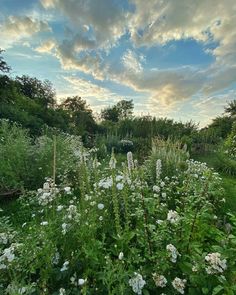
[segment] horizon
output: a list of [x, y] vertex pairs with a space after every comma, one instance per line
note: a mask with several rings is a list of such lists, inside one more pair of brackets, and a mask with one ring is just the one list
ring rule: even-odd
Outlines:
[[186, 122], [193, 120], [201, 128], [210, 123], [212, 119], [222, 114], [226, 103], [236, 98], [236, 3], [232, 0], [227, 0], [223, 2], [219, 0], [195, 1], [154, 0], [146, 2], [139, 0], [102, 0], [98, 1], [88, 0], [83, 1], [69, 0], [44, 0], [30, 1], [2, 0], [0, 4], [0, 48], [5, 49], [4, 58], [11, 67], [13, 76], [28, 75], [42, 80], [49, 79], [55, 88], [59, 100], [68, 96], [78, 95], [86, 100], [94, 112], [115, 104], [121, 99], [134, 100], [134, 116], [148, 115]]

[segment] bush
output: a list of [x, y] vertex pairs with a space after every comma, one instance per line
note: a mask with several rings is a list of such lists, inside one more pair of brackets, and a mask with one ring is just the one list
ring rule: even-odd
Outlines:
[[[204, 164], [184, 159], [187, 155], [186, 151], [168, 142], [165, 147], [158, 145], [159, 149], [156, 153], [158, 159], [162, 156], [153, 185], [148, 182], [147, 167], [138, 164], [133, 158], [132, 153], [128, 153], [126, 162], [121, 169], [116, 168], [116, 160], [113, 154], [109, 164], [99, 165], [96, 159], [81, 148], [77, 159], [79, 188], [69, 187], [67, 183], [56, 186], [50, 180], [46, 181], [41, 189], [23, 196], [18, 202], [18, 214], [23, 216], [25, 222], [14, 230], [6, 219], [0, 218], [3, 230], [0, 234], [0, 292], [11, 295], [22, 294], [43, 294], [47, 295], [78, 294], [104, 295], [119, 294], [178, 294], [235, 294], [235, 265], [236, 221], [234, 216], [227, 217], [232, 225], [223, 226], [223, 218], [217, 215], [218, 209], [222, 202], [221, 178]], [[67, 180], [70, 181], [71, 168], [68, 164]], [[164, 177], [171, 167], [171, 176]], [[170, 167], [170, 156], [175, 163]]]

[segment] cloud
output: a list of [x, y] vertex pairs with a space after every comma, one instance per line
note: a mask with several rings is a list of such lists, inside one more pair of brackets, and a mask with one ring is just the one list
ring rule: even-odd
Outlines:
[[144, 58], [143, 56], [139, 56], [133, 51], [131, 51], [130, 49], [126, 51], [122, 57], [122, 61], [124, 66], [126, 70], [137, 73], [142, 71], [143, 69], [142, 65], [142, 61]]
[[68, 82], [70, 86], [67, 88], [71, 88], [70, 93], [60, 93], [58, 97], [62, 97], [74, 95], [78, 95], [85, 99], [92, 105], [95, 110], [100, 110], [100, 109], [105, 107], [109, 104], [113, 104], [120, 100], [121, 96], [116, 93], [115, 93], [104, 87], [102, 87], [88, 80], [82, 79], [77, 77], [69, 76], [63, 76], [64, 80]]
[[105, 48], [114, 45], [117, 40], [125, 33], [125, 26], [128, 14], [122, 7], [118, 2], [107, 0], [93, 1], [95, 0], [73, 0], [69, 1], [65, 0], [41, 0], [41, 2], [46, 9], [52, 8], [60, 11], [63, 15], [67, 17], [70, 22], [71, 26], [75, 31], [82, 28], [86, 28], [90, 30], [90, 34], [94, 40], [97, 45], [101, 48]]
[[1, 45], [4, 49], [9, 47], [14, 43], [24, 38], [28, 38], [35, 34], [39, 32], [45, 31], [49, 31], [50, 29], [47, 23], [43, 21], [36, 20], [26, 16], [25, 17], [17, 16], [10, 16], [1, 24], [0, 25], [0, 33]]
[[55, 46], [56, 45], [55, 40], [51, 39], [48, 40], [44, 42], [34, 50], [38, 52], [41, 53], [51, 53], [52, 50]]

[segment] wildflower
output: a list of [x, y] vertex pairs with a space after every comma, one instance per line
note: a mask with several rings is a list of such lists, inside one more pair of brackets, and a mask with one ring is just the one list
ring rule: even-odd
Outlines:
[[122, 252], [120, 252], [118, 258], [120, 260], [122, 260], [124, 256], [124, 253]]
[[99, 216], [99, 221], [103, 221], [103, 216]]
[[130, 171], [134, 169], [133, 155], [132, 152], [128, 152], [127, 155], [128, 168], [129, 172], [132, 172]]
[[153, 191], [157, 193], [161, 192], [160, 191], [160, 187], [156, 185], [153, 186]]
[[118, 190], [122, 190], [124, 186], [123, 183], [117, 183], [116, 187], [117, 187]]
[[56, 211], [60, 212], [64, 207], [63, 205], [59, 205], [56, 210]]
[[166, 250], [169, 252], [170, 256], [170, 261], [174, 263], [176, 263], [178, 255], [179, 257], [180, 255], [178, 251], [174, 245], [170, 244], [169, 243], [166, 247]]
[[134, 277], [129, 280], [129, 284], [132, 288], [133, 292], [139, 295], [143, 294], [142, 293], [142, 290], [144, 286], [147, 283], [145, 282], [147, 281], [143, 280], [142, 275], [139, 274], [135, 272], [134, 275]]
[[59, 262], [60, 256], [59, 251], [58, 253], [57, 251], [52, 259], [52, 264], [57, 265]]
[[8, 242], [8, 237], [6, 233], [0, 233], [0, 244], [7, 244]]
[[97, 209], [103, 210], [104, 208], [104, 204], [100, 203], [99, 203], [97, 207], [99, 208]]
[[227, 267], [227, 263], [226, 259], [221, 259], [221, 254], [217, 252], [215, 253], [209, 253], [209, 254], [205, 256], [205, 260], [208, 264], [207, 268], [206, 266], [206, 271], [208, 274], [212, 274], [223, 273], [223, 272]]
[[84, 286], [85, 280], [84, 279], [78, 279], [78, 285], [82, 286], [83, 284]]
[[162, 220], [157, 220], [156, 223], [160, 225], [165, 221]]
[[71, 188], [69, 187], [64, 187], [64, 191], [68, 194], [71, 194]]
[[169, 210], [168, 214], [167, 215], [167, 219], [170, 223], [174, 224], [178, 222], [180, 217], [179, 216], [177, 212], [173, 210]]
[[111, 158], [109, 162], [109, 165], [110, 169], [115, 169], [116, 167], [116, 163], [117, 163], [114, 153], [113, 149], [112, 152]]
[[159, 180], [160, 178], [160, 177], [162, 170], [162, 163], [160, 159], [159, 158], [156, 162], [156, 180]]
[[69, 261], [65, 261], [61, 269], [59, 270], [62, 272], [68, 270]]
[[62, 226], [62, 234], [65, 235], [67, 231], [68, 225], [69, 224], [63, 223]]
[[60, 288], [59, 291], [59, 295], [65, 295], [66, 294], [66, 290], [64, 288]]
[[101, 179], [98, 184], [99, 187], [107, 189], [111, 187], [112, 187], [113, 182], [111, 177], [109, 177], [107, 178]]
[[118, 182], [122, 180], [123, 178], [123, 176], [121, 175], [117, 175], [116, 178], [117, 183]]
[[172, 285], [179, 293], [184, 294], [184, 292], [186, 281], [185, 279], [183, 280], [177, 277], [172, 281]]
[[164, 191], [161, 195], [163, 199], [167, 199], [166, 198], [167, 195]]
[[156, 286], [159, 287], [163, 288], [165, 287], [167, 283], [167, 279], [162, 275], [159, 275], [155, 273], [153, 273], [152, 276]]
[[47, 221], [44, 221], [39, 224], [43, 226], [48, 225], [48, 222]]
[[165, 182], [162, 181], [160, 184], [161, 187], [164, 187], [165, 186]]

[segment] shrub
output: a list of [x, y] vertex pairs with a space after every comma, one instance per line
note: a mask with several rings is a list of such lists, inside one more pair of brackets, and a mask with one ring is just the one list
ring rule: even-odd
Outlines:
[[[168, 142], [166, 144], [167, 152], [159, 145], [162, 150], [158, 152], [158, 167], [153, 186], [147, 180], [147, 167], [137, 164], [130, 151], [127, 155], [127, 161], [121, 169], [117, 168], [114, 153], [106, 166], [99, 164], [92, 154], [80, 148], [77, 163], [79, 170], [79, 191], [66, 184], [55, 186], [50, 179], [45, 182], [42, 188], [23, 197], [18, 202], [20, 216], [25, 209], [29, 213], [24, 215], [24, 223], [18, 227], [14, 234], [9, 226], [5, 226], [0, 236], [0, 292], [7, 294], [21, 294], [23, 289], [26, 294], [89, 294], [93, 295], [120, 294], [182, 294], [235, 294], [235, 233], [236, 220], [234, 216], [228, 216], [231, 223], [225, 230], [221, 217], [216, 215], [218, 208], [222, 203], [221, 178], [204, 164], [190, 160], [184, 161], [187, 156], [185, 151]], [[174, 169], [169, 177], [165, 177], [165, 165], [169, 165], [170, 151], [174, 151], [174, 167], [178, 167], [178, 172]], [[1, 218], [3, 224], [8, 221]], [[67, 174], [71, 172], [69, 166]]]

